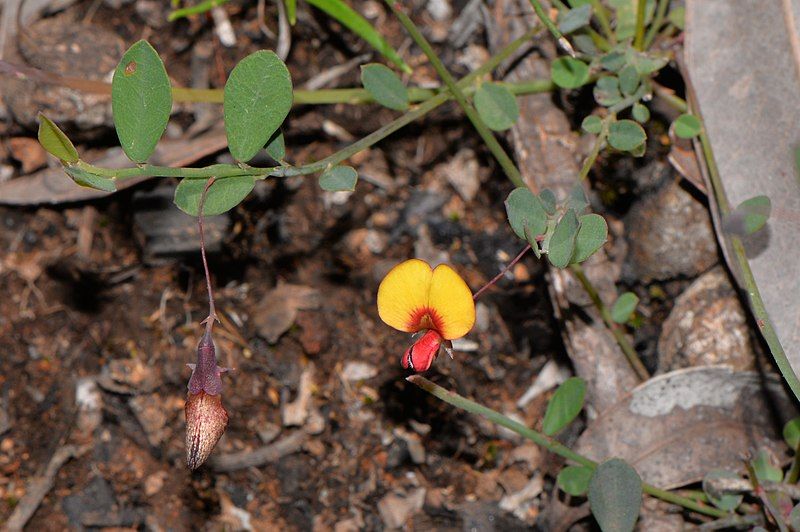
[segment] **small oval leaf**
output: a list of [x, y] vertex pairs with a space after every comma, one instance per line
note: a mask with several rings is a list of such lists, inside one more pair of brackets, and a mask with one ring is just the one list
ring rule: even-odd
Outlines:
[[523, 240], [527, 240], [526, 233], [526, 227], [528, 235], [534, 238], [544, 233], [547, 226], [547, 215], [539, 199], [527, 187], [518, 187], [510, 193], [505, 202], [508, 219], [512, 229], [517, 236]]
[[251, 54], [238, 63], [229, 76], [224, 89], [223, 108], [225, 127], [230, 152], [237, 161], [246, 162], [253, 158], [259, 150], [264, 147], [283, 122], [292, 106], [292, 84], [290, 74], [285, 64], [274, 52], [263, 50]]
[[114, 73], [112, 81], [112, 109], [116, 130], [122, 147], [128, 157], [135, 162], [143, 164], [153, 152], [167, 125], [172, 107], [172, 89], [163, 63], [154, 48], [146, 41], [140, 40], [129, 48], [123, 56]]
[[[221, 214], [233, 208], [243, 201], [255, 186], [255, 178], [251, 176], [236, 176], [218, 179], [209, 187], [203, 209], [203, 216], [211, 216]], [[182, 211], [192, 216], [197, 216], [199, 211], [199, 204], [206, 185], [207, 179], [189, 178], [183, 178], [175, 190], [174, 202]]]
[[47, 152], [61, 160], [64, 163], [72, 164], [79, 160], [79, 155], [73, 144], [60, 128], [43, 114], [39, 113], [38, 117], [39, 121], [38, 137], [38, 141]]
[[681, 114], [674, 122], [674, 131], [676, 136], [683, 139], [690, 139], [695, 137], [701, 132], [702, 126], [700, 121], [696, 116], [689, 114]]
[[586, 390], [586, 384], [584, 380], [578, 377], [571, 377], [559, 386], [548, 404], [543, 420], [542, 429], [545, 434], [552, 436], [561, 430], [574, 420], [583, 408]]
[[377, 102], [385, 107], [395, 110], [402, 111], [407, 109], [409, 105], [409, 100], [407, 88], [403, 85], [402, 81], [391, 69], [384, 65], [376, 63], [365, 65], [361, 67], [361, 80], [364, 87]]
[[573, 496], [582, 496], [586, 494], [593, 471], [593, 470], [585, 466], [580, 466], [573, 465], [562, 468], [557, 477], [557, 485], [566, 493]]
[[519, 117], [519, 108], [513, 94], [504, 86], [494, 83], [483, 83], [474, 95], [474, 101], [476, 109], [483, 120], [490, 129], [497, 131], [502, 131], [511, 128]]
[[353, 191], [357, 183], [358, 175], [354, 168], [348, 166], [334, 166], [321, 174], [319, 178], [319, 184], [322, 189], [328, 191]]
[[548, 259], [552, 265], [558, 268], [565, 268], [570, 262], [575, 250], [575, 243], [579, 227], [579, 221], [574, 211], [570, 209], [566, 212], [557, 225], [549, 242], [548, 251]]
[[743, 500], [742, 494], [736, 494], [720, 492], [712, 489], [711, 481], [719, 479], [740, 479], [738, 475], [729, 471], [718, 469], [711, 471], [705, 475], [702, 485], [704, 491], [708, 497], [710, 502], [722, 510], [730, 512], [736, 509]]
[[624, 461], [618, 458], [613, 458], [597, 466], [589, 484], [588, 497], [591, 510], [601, 529], [605, 532], [631, 532], [634, 528], [639, 515], [642, 499], [642, 490], [641, 479], [635, 470]]
[[286, 154], [285, 147], [285, 141], [283, 133], [281, 131], [277, 131], [270, 139], [265, 149], [270, 157], [275, 161], [280, 162], [284, 159]]
[[631, 151], [643, 145], [646, 140], [646, 135], [644, 129], [637, 123], [631, 120], [625, 119], [613, 123], [609, 128], [609, 143], [613, 148], [623, 151]]
[[575, 244], [575, 250], [571, 262], [574, 263], [580, 263], [586, 260], [606, 243], [608, 235], [608, 228], [605, 219], [601, 216], [593, 213], [580, 216], [579, 220], [580, 224]]
[[594, 134], [599, 134], [602, 129], [602, 120], [598, 116], [594, 115], [588, 115], [582, 122], [581, 126], [583, 130], [589, 133]]
[[551, 67], [551, 76], [553, 81], [557, 86], [568, 89], [572, 89], [577, 88], [585, 84], [589, 79], [589, 65], [571, 57], [560, 57], [552, 62]]
[[770, 481], [773, 482], [781, 482], [783, 479], [783, 473], [782, 469], [773, 464], [770, 454], [766, 451], [762, 449], [756, 455], [751, 463], [757, 478], [762, 482]]
[[639, 302], [639, 299], [637, 295], [631, 292], [625, 292], [616, 300], [611, 310], [611, 317], [614, 322], [622, 324], [629, 321]]
[[646, 123], [650, 118], [650, 112], [648, 108], [644, 105], [638, 102], [633, 105], [631, 112], [632, 115], [635, 120], [640, 123]]
[[790, 448], [794, 450], [797, 450], [800, 443], [800, 417], [792, 419], [784, 425], [782, 434], [784, 439]]

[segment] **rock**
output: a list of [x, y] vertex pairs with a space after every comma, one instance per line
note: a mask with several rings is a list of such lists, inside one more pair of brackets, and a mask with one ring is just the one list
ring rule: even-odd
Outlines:
[[385, 526], [389, 529], [396, 529], [402, 527], [412, 515], [422, 509], [425, 499], [425, 488], [417, 488], [406, 496], [390, 493], [383, 497], [378, 504], [378, 510]]
[[708, 211], [676, 182], [672, 182], [632, 208], [625, 221], [630, 246], [626, 262], [625, 277], [644, 281], [673, 279], [681, 277], [693, 277], [707, 270], [718, 262], [717, 247]]
[[406, 443], [408, 452], [411, 459], [415, 464], [423, 464], [426, 460], [426, 451], [419, 436], [415, 434], [399, 428], [394, 430], [394, 435], [402, 440]]
[[302, 426], [309, 416], [309, 410], [314, 384], [314, 378], [315, 366], [310, 363], [304, 370], [300, 378], [300, 382], [297, 397], [293, 402], [285, 404], [282, 410], [282, 422], [284, 427], [298, 426]]
[[276, 343], [282, 334], [289, 330], [294, 323], [299, 310], [310, 310], [320, 307], [320, 293], [315, 289], [307, 286], [282, 283], [267, 293], [259, 304], [259, 312], [254, 314], [253, 321], [259, 334], [272, 344]]
[[522, 489], [516, 492], [508, 494], [501, 499], [499, 506], [502, 510], [508, 511], [521, 520], [528, 521], [535, 517], [535, 513], [532, 515], [530, 511], [536, 500], [543, 491], [544, 483], [542, 476], [539, 474], [535, 474]]
[[359, 361], [348, 361], [345, 365], [341, 375], [345, 380], [350, 382], [366, 380], [375, 377], [378, 373], [378, 368], [371, 364]]
[[168, 420], [167, 416], [169, 412], [164, 407], [164, 400], [157, 394], [150, 395], [139, 395], [134, 397], [129, 400], [129, 404], [135, 415], [137, 420], [144, 430], [148, 443], [154, 447], [158, 447], [166, 438], [168, 430], [165, 426]]
[[90, 377], [84, 377], [79, 379], [76, 385], [75, 399], [75, 403], [78, 409], [77, 420], [78, 429], [85, 435], [91, 437], [95, 430], [100, 424], [102, 420], [102, 395], [94, 378]]
[[47, 154], [37, 140], [27, 137], [16, 137], [8, 140], [7, 144], [11, 155], [14, 159], [20, 162], [22, 166], [22, 173], [27, 174], [39, 169], [46, 165], [47, 161]]
[[330, 340], [330, 328], [324, 321], [321, 313], [314, 311], [300, 311], [297, 316], [296, 323], [301, 329], [299, 340], [304, 352], [309, 356], [317, 355], [323, 351], [328, 347]]
[[458, 151], [454, 157], [448, 162], [438, 165], [434, 171], [436, 175], [447, 180], [461, 197], [464, 201], [469, 202], [474, 198], [480, 188], [480, 165], [474, 150], [465, 148]]
[[658, 344], [659, 361], [658, 372], [662, 373], [681, 368], [719, 364], [728, 364], [737, 370], [755, 370], [757, 356], [756, 343], [752, 337], [746, 315], [737, 295], [722, 267], [717, 267], [697, 278], [678, 298], [669, 316], [663, 325]]
[[[119, 36], [99, 26], [75, 23], [67, 14], [42, 19], [26, 29], [25, 36], [19, 39], [19, 51], [23, 58], [30, 66], [54, 73], [92, 80], [108, 81], [125, 49], [125, 43]], [[113, 123], [109, 96], [82, 92], [67, 88], [6, 77], [0, 81], [0, 91], [10, 112], [17, 123], [32, 128], [37, 124], [37, 112], [41, 111], [65, 130], [76, 129], [84, 132], [103, 126], [111, 127]]]

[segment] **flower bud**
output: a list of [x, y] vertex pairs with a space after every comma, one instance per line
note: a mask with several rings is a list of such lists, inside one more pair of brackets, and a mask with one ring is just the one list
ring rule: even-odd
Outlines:
[[431, 366], [438, 355], [443, 339], [435, 330], [428, 330], [425, 334], [416, 341], [404, 354], [401, 360], [403, 368], [412, 370], [418, 373], [427, 371]]
[[221, 395], [210, 395], [201, 391], [195, 394], [190, 392], [185, 407], [187, 463], [189, 468], [193, 470], [197, 468], [206, 461], [225, 430], [228, 422], [228, 414], [221, 402]]

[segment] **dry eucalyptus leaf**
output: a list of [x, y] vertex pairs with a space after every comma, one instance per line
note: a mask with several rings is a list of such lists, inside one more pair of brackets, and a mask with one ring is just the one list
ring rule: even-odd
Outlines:
[[704, 474], [713, 469], [744, 470], [743, 456], [754, 449], [767, 448], [777, 456], [785, 457], [787, 449], [781, 435], [781, 426], [799, 413], [797, 405], [787, 396], [779, 378], [752, 372], [735, 372], [727, 366], [709, 366], [675, 371], [652, 379], [634, 389], [616, 405], [601, 414], [579, 438], [576, 451], [598, 461], [618, 456], [633, 465], [644, 481], [665, 489], [671, 489], [702, 480]]
[[732, 206], [752, 197], [765, 194], [772, 202], [772, 216], [765, 228], [744, 240], [748, 258], [768, 312], [795, 373], [800, 369], [800, 284], [800, 249], [796, 244], [800, 220], [800, 190], [794, 152], [800, 145], [800, 91], [798, 87], [798, 70], [800, 51], [796, 38], [800, 21], [800, 0], [765, 2], [757, 0], [690, 0], [686, 7], [686, 68], [711, 145], [722, 183]]
[[276, 343], [280, 336], [290, 329], [294, 323], [299, 310], [308, 310], [318, 308], [320, 304], [320, 296], [317, 290], [307, 286], [290, 284], [281, 284], [267, 293], [258, 306], [258, 310], [253, 319], [255, 325], [259, 333], [271, 343]]

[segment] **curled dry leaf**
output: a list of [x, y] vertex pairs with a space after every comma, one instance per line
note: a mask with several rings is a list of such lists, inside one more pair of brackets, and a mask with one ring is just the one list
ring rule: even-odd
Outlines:
[[290, 284], [280, 284], [275, 288], [269, 291], [258, 305], [254, 318], [254, 322], [259, 333], [271, 343], [276, 343], [280, 336], [290, 329], [294, 323], [299, 310], [308, 310], [318, 308], [320, 303], [320, 296], [317, 290], [307, 286]]
[[665, 489], [672, 489], [701, 480], [706, 472], [713, 469], [744, 470], [742, 458], [752, 449], [767, 448], [780, 458], [786, 456], [787, 449], [779, 429], [787, 421], [799, 414], [797, 405], [788, 397], [778, 378], [753, 372], [735, 372], [727, 366], [708, 366], [675, 371], [652, 379], [636, 388], [618, 403], [600, 415], [579, 438], [576, 451], [598, 461], [618, 456], [633, 465], [644, 481]]

